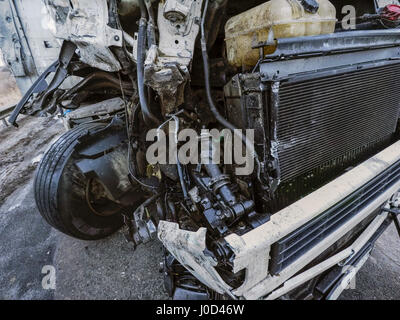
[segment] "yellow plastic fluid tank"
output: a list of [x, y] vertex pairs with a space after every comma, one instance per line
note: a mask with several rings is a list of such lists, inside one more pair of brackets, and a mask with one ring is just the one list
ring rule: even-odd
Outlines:
[[[271, 28], [275, 39], [284, 38], [325, 34], [334, 33], [336, 21], [336, 10], [332, 3], [328, 0], [316, 0], [319, 4], [319, 8], [317, 12], [313, 14], [306, 11], [299, 0], [272, 0], [231, 18], [226, 24], [225, 31], [227, 54], [228, 61], [231, 65], [237, 67], [250, 67], [256, 65], [260, 57], [260, 49], [252, 49], [253, 42], [262, 42], [267, 41]], [[264, 54], [269, 54], [274, 52], [276, 48], [274, 45], [264, 48]]]

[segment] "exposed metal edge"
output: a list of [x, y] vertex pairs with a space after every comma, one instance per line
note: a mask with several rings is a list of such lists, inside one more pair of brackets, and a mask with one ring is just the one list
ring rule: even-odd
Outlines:
[[[400, 161], [400, 141], [388, 148], [342, 176], [306, 197], [272, 216], [270, 221], [256, 229], [242, 236], [232, 235], [225, 238], [235, 254], [234, 273], [246, 269], [246, 280], [242, 287], [234, 291], [236, 295], [252, 299], [258, 298], [270, 292], [288, 279], [314, 259], [319, 253], [334, 243], [393, 195], [400, 187], [400, 181], [388, 191], [381, 195], [371, 204], [345, 225], [307, 253], [295, 263], [278, 276], [272, 277], [268, 275], [269, 252], [272, 244], [286, 236], [332, 207], [341, 200], [347, 197], [398, 161]], [[251, 289], [262, 281], [262, 283], [252, 290]]]
[[372, 249], [369, 249], [369, 250], [356, 265], [350, 268], [351, 269], [347, 271], [347, 273], [336, 287], [329, 295], [326, 299], [327, 300], [337, 300], [346, 288], [356, 276], [357, 274], [365, 264], [368, 260], [370, 257]]
[[390, 29], [386, 30], [372, 30], [354, 31], [342, 32], [324, 35], [298, 37], [296, 38], [285, 38], [277, 40], [277, 48], [274, 53], [266, 56], [267, 59], [275, 59], [285, 57], [289, 57], [310, 54], [324, 54], [338, 52], [386, 47], [395, 46], [400, 45], [400, 30], [396, 29]]
[[399, 63], [400, 55], [400, 47], [369, 50], [347, 53], [342, 53], [339, 55], [330, 55], [301, 58], [289, 60], [281, 60], [270, 62], [264, 62], [260, 64], [260, 70], [262, 77], [262, 81], [284, 81], [295, 82], [324, 77], [362, 70], [369, 68], [373, 68], [391, 64]]
[[336, 265], [340, 262], [351, 256], [358, 254], [363, 248], [363, 247], [375, 233], [385, 221], [388, 216], [388, 213], [383, 213], [376, 217], [375, 219], [355, 242], [349, 247], [328, 259], [293, 278], [292, 278], [284, 283], [283, 287], [271, 293], [266, 299], [269, 300], [274, 300], [287, 293], [324, 272], [328, 270], [332, 267]]
[[189, 271], [204, 284], [215, 291], [221, 294], [227, 294], [234, 298], [231, 292], [231, 287], [225, 283], [215, 269], [217, 263], [212, 256], [207, 254], [206, 241], [207, 228], [201, 228], [196, 232], [185, 231], [180, 229], [178, 224], [161, 220], [158, 227], [158, 236], [160, 240], [171, 254]]
[[243, 293], [243, 296], [247, 299], [258, 299], [275, 289], [302, 269], [319, 256], [321, 252], [326, 250], [365, 219], [400, 189], [400, 181], [386, 192], [380, 196], [372, 203], [362, 210], [360, 213], [334, 233], [329, 236], [305, 254], [297, 261], [285, 269], [277, 276], [269, 276], [265, 279], [249, 290]]
[[247, 299], [258, 299], [270, 293], [296, 274], [319, 255], [351, 230], [383, 204], [400, 189], [400, 181], [378, 197], [343, 226], [309, 251], [304, 256], [281, 272], [279, 276], [272, 276], [268, 274], [268, 267], [270, 246], [278, 240], [284, 237], [331, 207], [344, 198], [348, 196], [400, 160], [400, 141], [388, 148], [339, 178], [289, 207], [274, 215], [269, 222], [242, 236], [232, 235], [226, 237], [227, 242], [235, 253], [234, 272], [246, 269], [246, 278], [243, 286], [234, 291], [224, 282], [215, 269], [217, 262], [207, 254], [205, 241], [206, 235], [206, 229], [202, 228], [197, 232], [191, 232], [179, 229], [177, 224], [161, 221], [159, 227], [159, 238], [178, 261], [202, 282], [219, 293], [226, 293], [234, 297], [243, 297]]
[[14, 106], [10, 106], [2, 109], [1, 111], [0, 109], [0, 120], [4, 119], [5, 118], [14, 110], [15, 106], [14, 104]]

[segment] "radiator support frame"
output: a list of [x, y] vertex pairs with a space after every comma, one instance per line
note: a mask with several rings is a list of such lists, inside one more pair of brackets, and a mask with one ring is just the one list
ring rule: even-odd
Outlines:
[[[354, 166], [391, 144], [397, 125], [395, 118], [400, 118], [400, 108], [393, 105], [394, 97], [390, 108], [395, 109], [387, 112], [394, 118], [378, 125], [386, 129], [386, 125], [391, 126], [389, 130], [378, 132], [376, 140], [361, 139], [362, 131], [358, 132], [360, 143], [354, 145], [353, 149], [348, 148], [343, 152], [338, 152], [331, 157], [319, 162], [296, 174], [288, 175], [281, 171], [284, 167], [280, 153], [290, 142], [282, 145], [281, 137], [279, 132], [280, 120], [280, 113], [282, 109], [282, 98], [285, 89], [295, 85], [301, 90], [301, 85], [319, 82], [323, 85], [324, 81], [346, 81], [347, 76], [357, 80], [351, 85], [355, 88], [362, 88], [363, 84], [361, 75], [371, 73], [370, 79], [366, 79], [366, 83], [371, 87], [371, 82], [377, 70], [390, 70], [394, 67], [400, 75], [400, 31], [388, 32], [388, 36], [397, 40], [392, 43], [385, 43], [385, 47], [375, 47], [369, 50], [353, 51], [349, 52], [344, 46], [340, 51], [335, 51], [325, 55], [316, 55], [296, 57], [289, 57], [285, 55], [276, 61], [267, 59], [260, 63], [260, 73], [238, 74], [225, 86], [225, 94], [227, 114], [230, 121], [240, 128], [253, 128], [255, 132], [255, 149], [262, 156], [270, 183], [268, 199], [273, 201], [266, 206], [266, 210], [275, 212], [279, 210], [320, 187], [346, 171], [350, 167]], [[273, 200], [282, 197], [279, 187], [285, 182], [296, 185], [297, 190], [285, 190], [289, 193], [295, 195], [281, 203]], [[400, 91], [395, 82], [390, 80], [395, 78], [394, 73], [386, 79], [384, 74], [381, 78], [387, 82], [381, 84], [382, 89], [389, 83], [396, 93]], [[330, 172], [325, 170], [330, 161], [337, 162], [338, 158], [348, 159], [342, 163], [342, 167], [336, 164]], [[355, 92], [353, 97], [347, 93], [351, 101], [360, 98], [368, 103], [363, 92]], [[300, 190], [304, 180], [302, 174], [306, 177], [306, 183], [315, 187], [311, 190]], [[363, 113], [359, 105], [355, 105], [353, 110], [348, 110], [352, 117], [356, 117], [355, 112]], [[308, 176], [325, 176], [321, 181], [310, 180]], [[327, 99], [334, 103], [335, 95], [328, 92]], [[282, 125], [291, 125], [292, 120], [286, 115], [286, 122]], [[324, 128], [328, 128], [334, 124], [325, 118], [326, 124]], [[323, 124], [316, 123], [319, 132], [324, 132], [322, 128]], [[318, 136], [314, 136], [314, 141], [310, 141], [310, 145], [316, 144]], [[374, 110], [373, 106], [367, 105], [365, 111]], [[364, 35], [361, 39], [369, 43], [369, 37]], [[289, 166], [298, 166], [293, 158]], [[343, 112], [344, 106], [338, 104], [337, 109]], [[296, 105], [286, 96], [286, 103]], [[301, 96], [301, 92], [297, 95], [292, 93], [293, 99]], [[374, 122], [364, 120], [369, 127]], [[322, 148], [316, 147], [317, 152], [323, 152]], [[354, 157], [348, 160], [349, 155], [354, 153]], [[336, 131], [332, 130], [327, 133], [332, 135]], [[354, 152], [357, 148], [361, 148], [359, 153]], [[325, 105], [327, 111], [332, 105]], [[321, 107], [320, 114], [316, 114], [321, 121]], [[285, 138], [289, 139], [291, 135], [287, 134]], [[311, 111], [316, 112], [315, 105]], [[334, 134], [337, 141], [340, 137]], [[387, 115], [379, 117], [387, 119]], [[322, 88], [326, 91], [333, 89]], [[373, 38], [378, 35], [372, 33]], [[342, 147], [337, 145], [337, 150]], [[314, 95], [318, 98], [318, 92]], [[347, 126], [351, 125], [350, 120]], [[379, 82], [375, 85], [379, 87]]]

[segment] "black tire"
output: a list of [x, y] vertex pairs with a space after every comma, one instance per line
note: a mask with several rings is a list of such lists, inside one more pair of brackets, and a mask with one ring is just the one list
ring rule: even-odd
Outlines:
[[98, 240], [106, 237], [114, 233], [122, 226], [123, 222], [122, 209], [109, 216], [103, 216], [95, 214], [88, 204], [86, 186], [87, 180], [79, 171], [74, 164], [75, 160], [74, 151], [79, 139], [90, 133], [95, 133], [105, 128], [105, 124], [95, 123], [82, 125], [66, 133], [55, 143], [51, 147], [45, 154], [38, 168], [36, 175], [34, 184], [36, 204], [42, 217], [53, 227], [65, 234], [83, 240]]

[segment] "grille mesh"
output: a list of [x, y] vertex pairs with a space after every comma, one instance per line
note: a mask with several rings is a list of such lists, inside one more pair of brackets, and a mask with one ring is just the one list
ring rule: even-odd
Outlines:
[[359, 213], [361, 209], [371, 203], [379, 196], [400, 180], [400, 162], [398, 162], [345, 199], [313, 220], [308, 223], [291, 234], [272, 245], [270, 267], [270, 272], [275, 275], [280, 273], [284, 269], [321, 241]]
[[284, 82], [280, 85], [278, 118], [276, 123], [277, 129], [278, 153], [281, 181], [285, 182], [318, 168], [326, 166], [337, 166], [357, 157], [382, 142], [390, 139], [395, 131], [400, 102], [400, 63], [386, 66], [360, 70], [351, 73], [336, 75], [324, 78], [294, 83]]

